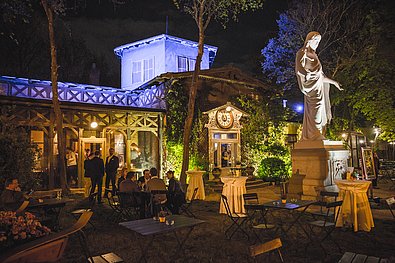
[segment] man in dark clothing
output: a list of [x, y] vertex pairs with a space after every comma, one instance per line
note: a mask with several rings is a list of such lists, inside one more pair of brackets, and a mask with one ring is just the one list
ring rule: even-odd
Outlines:
[[95, 151], [95, 156], [92, 160], [91, 159], [89, 164], [91, 171], [91, 176], [92, 186], [90, 194], [91, 195], [95, 192], [96, 188], [96, 184], [98, 187], [98, 195], [97, 199], [99, 204], [103, 202], [101, 202], [102, 186], [102, 181], [104, 174], [104, 164], [103, 159], [100, 158], [100, 151]]
[[2, 193], [0, 197], [0, 205], [3, 209], [8, 210], [14, 211], [22, 204], [25, 199], [23, 194], [19, 186], [18, 179], [7, 179], [5, 184], [5, 188]]
[[111, 182], [112, 188], [112, 194], [114, 195], [116, 191], [116, 183], [115, 185], [117, 171], [119, 167], [119, 159], [118, 157], [114, 155], [115, 151], [113, 147], [109, 149], [109, 154], [110, 154], [106, 159], [105, 167], [106, 177], [105, 188], [106, 188], [105, 192], [105, 196], [109, 195], [108, 194], [110, 182]]
[[137, 206], [139, 207], [140, 219], [141, 219], [145, 218], [146, 204], [150, 196], [143, 192], [142, 193], [139, 186], [137, 183], [137, 176], [136, 172], [131, 171], [126, 174], [126, 179], [120, 183], [119, 188], [119, 193], [121, 197], [121, 202], [124, 202], [120, 205], [129, 206]]
[[120, 183], [119, 187], [119, 191], [122, 192], [140, 192], [140, 189], [136, 181], [137, 180], [137, 176], [136, 173], [131, 171], [132, 172], [128, 172], [126, 176], [126, 179]]

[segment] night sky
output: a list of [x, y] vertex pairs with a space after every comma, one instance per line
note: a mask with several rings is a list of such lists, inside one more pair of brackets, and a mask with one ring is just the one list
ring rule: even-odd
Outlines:
[[[98, 56], [104, 56], [110, 69], [114, 71], [112, 75], [120, 76], [120, 63], [113, 52], [113, 48], [156, 35], [166, 33], [166, 16], [168, 16], [168, 34], [183, 38], [197, 41], [198, 37], [197, 27], [192, 17], [177, 10], [171, 0], [163, 1], [158, 0], [134, 1], [118, 7], [114, 11], [114, 6], [108, 1], [102, 0], [99, 5], [97, 1], [88, 1], [87, 6], [76, 15], [67, 19], [71, 26], [71, 31], [75, 37], [84, 39], [88, 48]], [[262, 77], [259, 63], [260, 51], [266, 44], [269, 38], [275, 36], [277, 31], [276, 20], [278, 16], [287, 6], [287, 0], [267, 0], [261, 10], [240, 15], [238, 23], [231, 21], [225, 30], [217, 22], [212, 21], [207, 30], [205, 43], [219, 47], [213, 67], [218, 67], [232, 63], [236, 66], [256, 76]]]

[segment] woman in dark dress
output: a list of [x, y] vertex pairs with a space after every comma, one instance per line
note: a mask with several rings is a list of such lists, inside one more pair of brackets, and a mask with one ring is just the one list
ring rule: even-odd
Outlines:
[[182, 204], [185, 203], [185, 194], [183, 190], [182, 189], [180, 182], [174, 178], [174, 171], [167, 171], [166, 175], [169, 181], [168, 190], [167, 202], [167, 206], [173, 214], [179, 214], [179, 209]]

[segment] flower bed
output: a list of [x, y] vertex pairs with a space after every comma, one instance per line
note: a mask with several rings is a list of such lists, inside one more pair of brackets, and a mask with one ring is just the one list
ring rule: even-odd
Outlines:
[[30, 241], [31, 240], [47, 235], [52, 231], [47, 227], [42, 225], [37, 218], [32, 213], [26, 212], [17, 215], [15, 212], [7, 211], [0, 211], [0, 251], [7, 248]]

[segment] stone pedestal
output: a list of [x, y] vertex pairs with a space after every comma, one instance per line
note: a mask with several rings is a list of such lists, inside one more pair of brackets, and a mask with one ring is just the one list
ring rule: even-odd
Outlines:
[[[293, 175], [300, 174], [304, 176], [303, 180], [296, 180], [291, 183], [302, 185], [290, 187], [296, 189], [303, 189], [303, 191], [300, 198], [304, 200], [313, 200], [317, 199], [320, 190], [327, 188], [332, 188], [335, 186], [334, 179], [342, 179], [342, 174], [346, 172], [347, 168], [347, 161], [349, 157], [349, 151], [345, 149], [341, 141], [334, 141], [325, 140], [321, 141], [301, 141], [295, 144], [295, 147], [292, 151], [292, 165]], [[289, 194], [297, 194], [292, 192]]]

